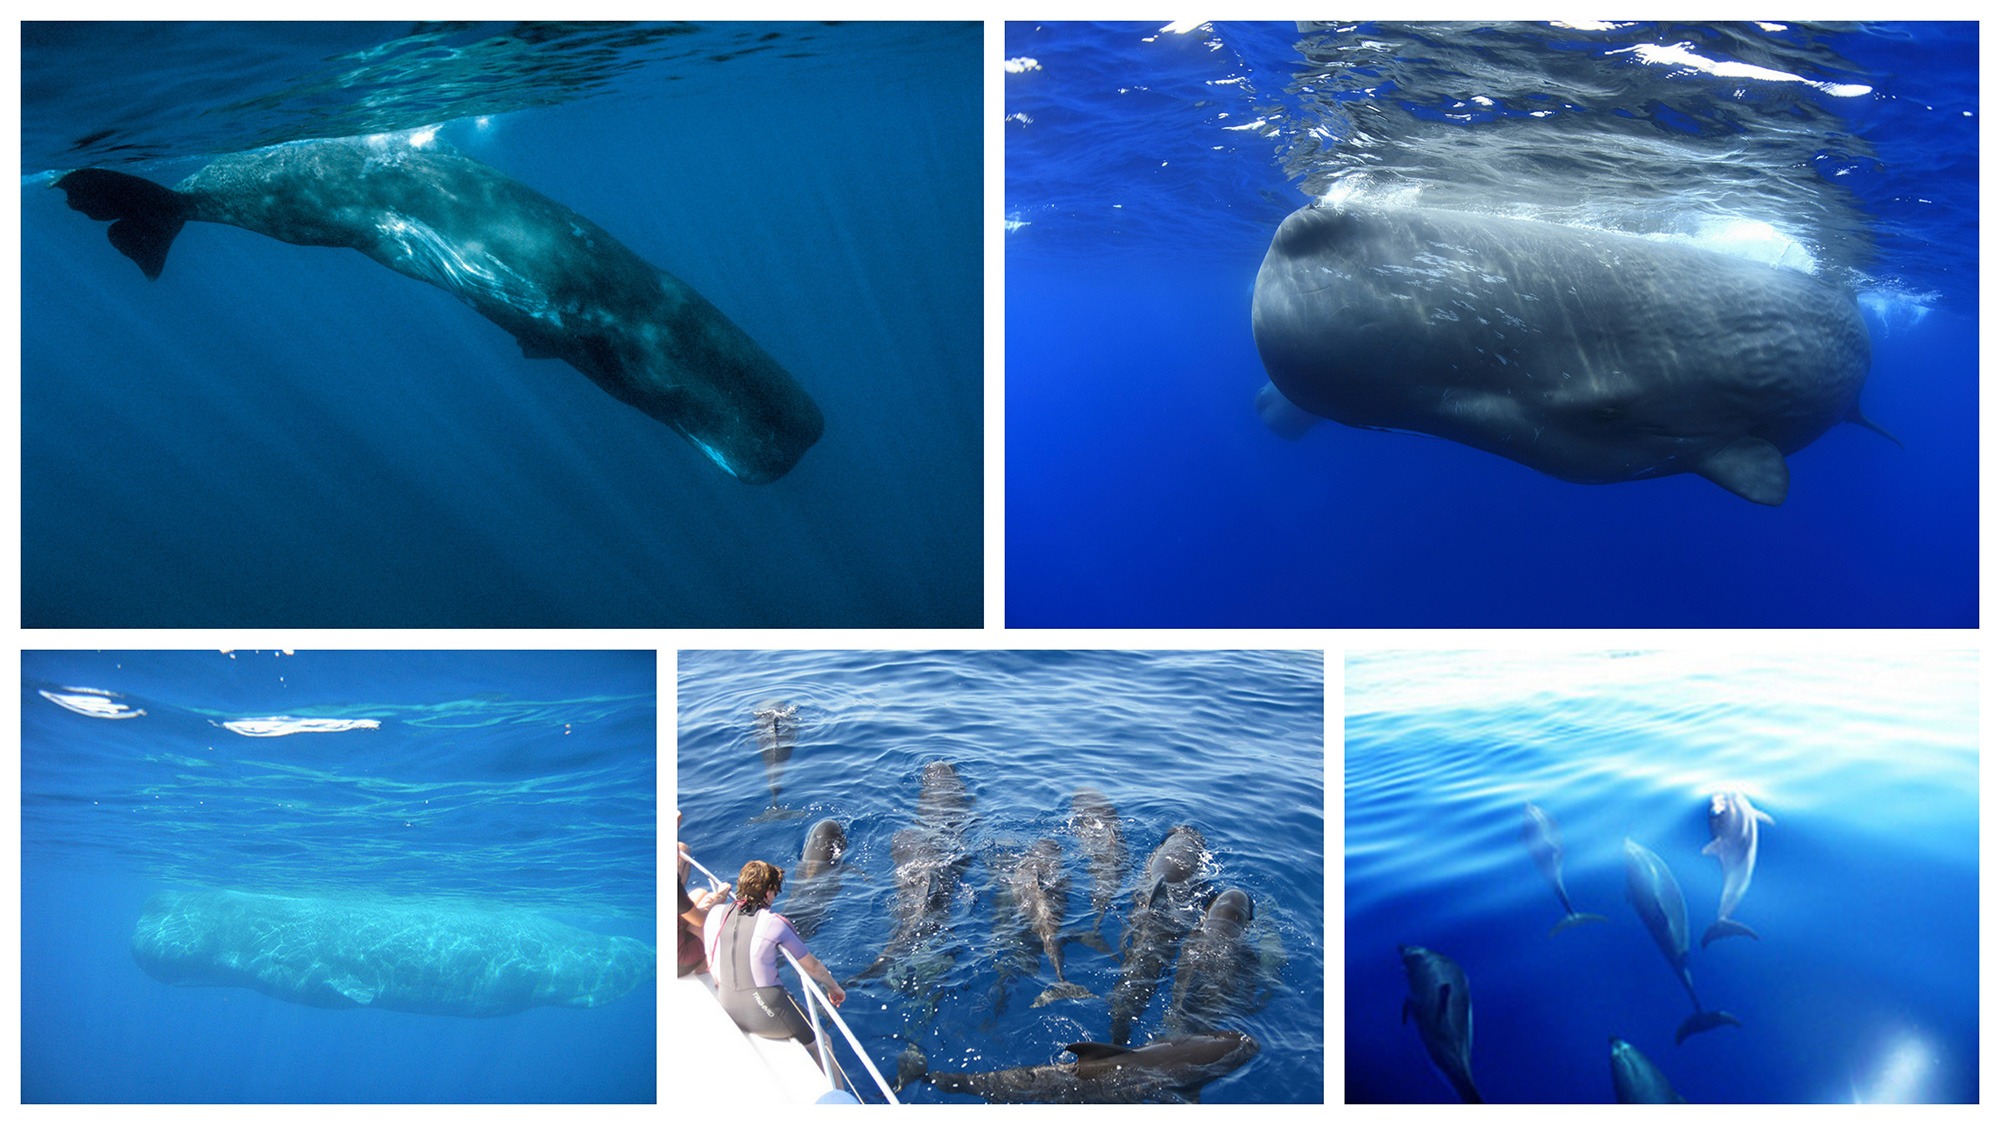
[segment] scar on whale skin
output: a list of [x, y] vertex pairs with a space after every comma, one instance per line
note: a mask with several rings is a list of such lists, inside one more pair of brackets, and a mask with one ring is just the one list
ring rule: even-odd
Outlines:
[[651, 265], [581, 215], [484, 165], [448, 151], [417, 147], [404, 135], [297, 141], [218, 158], [174, 188], [104, 168], [73, 171], [54, 181], [72, 208], [110, 225], [108, 240], [150, 279], [158, 279], [175, 238], [188, 221], [223, 223], [295, 244], [353, 248], [395, 271], [450, 292], [514, 336], [527, 358], [561, 358], [617, 398], [669, 426], [732, 476], [750, 483], [768, 483], [786, 474], [823, 433], [823, 416], [814, 401], [764, 349], [689, 285]]

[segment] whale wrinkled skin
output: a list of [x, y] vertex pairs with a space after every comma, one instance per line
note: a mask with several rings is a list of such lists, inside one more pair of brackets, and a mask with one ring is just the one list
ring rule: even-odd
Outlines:
[[495, 1017], [539, 1006], [596, 1007], [616, 1001], [655, 976], [654, 947], [630, 937], [593, 934], [518, 908], [475, 905], [452, 900], [405, 899], [378, 896], [300, 897], [226, 890], [165, 891], [146, 904], [131, 939], [134, 958], [144, 971], [167, 984], [247, 987], [291, 1003], [324, 1008], [366, 1007], [423, 1014]]
[[1845, 419], [1869, 426], [1857, 404], [1872, 358], [1865, 329], [1852, 294], [1814, 276], [1680, 244], [1532, 221], [1428, 209], [1318, 206], [1298, 210], [1280, 225], [1257, 277], [1252, 316], [1256, 344], [1271, 381], [1259, 394], [1258, 410], [1275, 431], [1295, 437], [1300, 421], [1285, 405], [1355, 427], [1426, 433], [1497, 454], [1566, 481], [1603, 484], [1694, 472], [1751, 501], [1780, 504], [1790, 485], [1785, 459]]
[[749, 484], [783, 477], [822, 433], [823, 417], [814, 401], [768, 353], [692, 287], [643, 260], [587, 218], [482, 164], [424, 142], [420, 133], [291, 142], [218, 158], [173, 189], [121, 172], [85, 168], [57, 179], [72, 208], [112, 225], [108, 237], [151, 278], [158, 278], [174, 239], [189, 220], [232, 225], [293, 244], [353, 248], [390, 269], [450, 292], [515, 337], [527, 358], [561, 358], [615, 397], [678, 431], [719, 467]]
[[1759, 838], [1758, 822], [1773, 823], [1769, 815], [1753, 807], [1746, 796], [1731, 791], [1712, 794], [1709, 818], [1712, 839], [1702, 850], [1720, 863], [1724, 879], [1716, 920], [1703, 934], [1701, 941], [1703, 948], [1721, 937], [1736, 936], [1759, 937], [1753, 929], [1730, 918], [1749, 886], [1756, 866]]

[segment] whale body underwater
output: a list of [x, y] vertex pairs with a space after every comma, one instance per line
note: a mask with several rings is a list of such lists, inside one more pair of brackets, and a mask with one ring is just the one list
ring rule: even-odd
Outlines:
[[776, 360], [692, 287], [642, 259], [588, 219], [493, 169], [452, 152], [417, 145], [405, 134], [292, 142], [218, 158], [174, 188], [104, 168], [72, 171], [55, 182], [74, 210], [110, 223], [109, 241], [152, 279], [158, 279], [172, 243], [187, 221], [229, 224], [293, 244], [353, 248], [388, 268], [452, 293], [515, 337], [527, 359], [561, 358], [615, 397], [674, 429], [726, 472], [748, 483], [767, 483], [785, 475], [822, 434], [823, 416], [814, 401]]
[[148, 974], [168, 984], [247, 987], [281, 1000], [321, 1008], [375, 1008], [402, 1012], [476, 1017], [505, 1015], [540, 1006], [595, 1008], [623, 997], [655, 975], [654, 947], [634, 938], [593, 934], [517, 908], [471, 905], [454, 901], [374, 897], [311, 898], [221, 890], [169, 891], [153, 897], [143, 909], [132, 938], [133, 958]]
[[1275, 432], [1295, 438], [1320, 417], [1357, 427], [1431, 434], [1502, 456], [1566, 481], [1605, 484], [1693, 472], [1757, 504], [1779, 505], [1790, 488], [1786, 458], [1845, 420], [1887, 435], [1861, 414], [1858, 400], [1872, 360], [1868, 338], [1852, 293], [1811, 275], [1681, 244], [1534, 221], [1427, 209], [1318, 206], [1298, 210], [1281, 223], [1256, 279], [1252, 316], [1255, 342], [1270, 380], [1256, 398], [1259, 412]]

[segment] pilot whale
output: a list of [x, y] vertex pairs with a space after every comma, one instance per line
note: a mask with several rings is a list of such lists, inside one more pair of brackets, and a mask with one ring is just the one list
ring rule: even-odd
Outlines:
[[1298, 210], [1281, 223], [1256, 279], [1252, 316], [1255, 343], [1271, 381], [1258, 393], [1258, 411], [1275, 431], [1293, 438], [1315, 417], [1357, 427], [1427, 433], [1497, 454], [1566, 481], [1602, 484], [1693, 472], [1752, 502], [1779, 505], [1790, 487], [1786, 458], [1845, 419], [1878, 430], [1857, 405], [1872, 355], [1855, 299], [1844, 289], [1807, 274], [1684, 245], [1547, 223], [1427, 209], [1319, 206]]
[[167, 891], [148, 900], [134, 929], [131, 951], [142, 970], [167, 984], [247, 987], [291, 1003], [324, 1008], [364, 1007], [423, 1014], [495, 1017], [539, 1006], [598, 1007], [615, 1001], [655, 976], [654, 947], [630, 937], [595, 935], [518, 908], [379, 896], [303, 897], [224, 890]]
[[1469, 1056], [1472, 1044], [1472, 1017], [1467, 980], [1463, 969], [1451, 958], [1417, 945], [1399, 946], [1410, 994], [1403, 1003], [1402, 1020], [1407, 1024], [1414, 1015], [1420, 1038], [1434, 1065], [1465, 1103], [1484, 1103], [1471, 1075]]
[[1758, 937], [1754, 930], [1730, 917], [1749, 887], [1757, 859], [1759, 832], [1758, 822], [1773, 823], [1769, 815], [1753, 807], [1746, 796], [1731, 791], [1712, 794], [1709, 820], [1712, 838], [1702, 852], [1715, 857], [1721, 865], [1724, 881], [1715, 922], [1702, 934], [1701, 945], [1705, 947], [1718, 938], [1736, 936]]
[[1628, 897], [1636, 912], [1689, 995], [1696, 1011], [1677, 1028], [1675, 1037], [1677, 1046], [1691, 1035], [1726, 1025], [1743, 1026], [1738, 1018], [1728, 1012], [1703, 1010], [1686, 963], [1688, 954], [1686, 908], [1680, 889], [1668, 866], [1653, 852], [1627, 837], [1625, 844]]
[[353, 248], [392, 270], [448, 291], [515, 337], [527, 358], [562, 358], [614, 397], [667, 424], [733, 477], [754, 484], [783, 477], [821, 435], [824, 420], [815, 402], [765, 350], [690, 286], [646, 262], [588, 219], [482, 164], [423, 143], [422, 133], [293, 142], [218, 158], [173, 189], [105, 168], [73, 171], [55, 181], [73, 209], [110, 224], [109, 239], [151, 279], [158, 279], [175, 237], [190, 220], [232, 225], [293, 244]]

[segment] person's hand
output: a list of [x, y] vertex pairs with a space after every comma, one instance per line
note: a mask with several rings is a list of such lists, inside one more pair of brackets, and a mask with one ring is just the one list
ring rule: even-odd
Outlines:
[[844, 1001], [846, 994], [837, 982], [829, 981], [828, 997], [837, 1009]]

